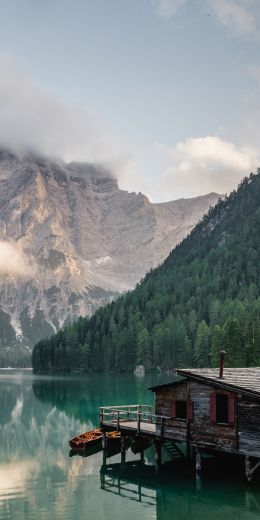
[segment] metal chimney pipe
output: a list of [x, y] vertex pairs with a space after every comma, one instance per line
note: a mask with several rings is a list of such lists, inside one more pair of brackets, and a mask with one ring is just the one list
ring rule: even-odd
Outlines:
[[221, 350], [220, 353], [220, 361], [219, 374], [219, 378], [222, 378], [223, 377], [224, 367], [224, 359], [226, 352], [227, 351]]

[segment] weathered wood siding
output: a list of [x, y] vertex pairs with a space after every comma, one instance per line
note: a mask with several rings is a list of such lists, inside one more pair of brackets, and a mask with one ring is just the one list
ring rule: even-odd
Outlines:
[[177, 419], [173, 419], [166, 422], [164, 433], [165, 436], [181, 441], [189, 441], [195, 445], [227, 451], [235, 451], [237, 448], [237, 439], [236, 420], [234, 425], [221, 425], [213, 423], [210, 418], [210, 394], [215, 391], [215, 387], [192, 381], [184, 381], [176, 386], [163, 388], [156, 391], [155, 406], [156, 410], [156, 414], [168, 416], [172, 416], [173, 400], [191, 400], [193, 404], [193, 420], [191, 421]]
[[254, 454], [260, 457], [260, 402], [255, 402], [244, 397], [238, 397], [237, 402], [238, 430], [239, 451], [244, 454]]
[[[181, 400], [187, 400], [187, 382], [183, 380], [183, 382], [174, 387], [166, 387], [156, 391], [155, 402], [155, 414], [171, 417], [172, 415], [173, 403], [174, 399]], [[187, 420], [179, 419], [175, 419], [165, 421], [164, 430], [164, 436], [170, 439], [174, 439], [178, 441], [187, 441]], [[160, 425], [157, 425], [157, 431], [161, 430], [160, 429]]]
[[[174, 400], [191, 400], [193, 404], [193, 420], [190, 421], [173, 418], [165, 422], [164, 431], [164, 436], [179, 441], [190, 441], [193, 445], [206, 448], [229, 452], [236, 452], [253, 456], [260, 456], [260, 403], [249, 398], [238, 395], [236, 396], [235, 417], [234, 424], [225, 425], [212, 422], [210, 413], [211, 409], [210, 398], [212, 392], [224, 392], [211, 385], [189, 380], [182, 382], [175, 386], [162, 388], [156, 391], [155, 402], [156, 414], [166, 416], [172, 417], [173, 404]], [[161, 426], [157, 425], [157, 431], [159, 432]]]
[[232, 451], [237, 449], [237, 439], [236, 420], [234, 425], [221, 425], [211, 422], [210, 415], [210, 394], [215, 391], [215, 387], [192, 381], [190, 381], [190, 398], [193, 402], [193, 421], [190, 422], [190, 440], [192, 443], [211, 448], [227, 451]]

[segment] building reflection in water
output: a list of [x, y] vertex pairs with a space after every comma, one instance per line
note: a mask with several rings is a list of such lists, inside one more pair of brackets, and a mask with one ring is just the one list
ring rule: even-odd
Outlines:
[[100, 486], [103, 491], [122, 497], [126, 500], [139, 502], [149, 507], [153, 506], [156, 512], [155, 519], [160, 520], [239, 520], [259, 520], [260, 508], [259, 482], [256, 489], [249, 489], [246, 485], [235, 478], [235, 482], [226, 486], [227, 482], [212, 479], [208, 482], [202, 482], [202, 486], [198, 486], [195, 479], [190, 475], [179, 474], [169, 478], [169, 467], [174, 471], [173, 465], [169, 466], [164, 475], [161, 471], [160, 477], [156, 476], [155, 467], [150, 465], [146, 466], [139, 462], [128, 462], [123, 466], [119, 463], [102, 466], [100, 470]]

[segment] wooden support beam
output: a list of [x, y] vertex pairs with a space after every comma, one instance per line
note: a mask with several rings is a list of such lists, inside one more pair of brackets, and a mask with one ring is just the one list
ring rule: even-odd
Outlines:
[[105, 489], [105, 475], [102, 471], [101, 474], [101, 489]]
[[202, 478], [201, 480], [201, 474], [200, 472], [196, 472], [196, 489], [197, 491], [201, 491], [202, 486], [201, 482]]
[[102, 425], [104, 418], [104, 409], [102, 408], [100, 408], [100, 417], [99, 415], [100, 419], [100, 427]]
[[252, 461], [250, 457], [251, 456], [245, 456], [245, 472], [248, 483], [251, 483], [253, 479], [253, 474], [260, 466], [260, 459], [253, 467], [252, 465]]
[[161, 431], [160, 433], [162, 438], [164, 434], [164, 426], [165, 418], [163, 417], [161, 417]]
[[106, 433], [104, 430], [102, 433], [102, 441], [103, 457], [103, 466], [106, 466], [107, 452], [107, 440]]
[[197, 447], [196, 449], [196, 487], [197, 491], [200, 491], [201, 489], [201, 476], [202, 462], [201, 453], [199, 449]]
[[144, 462], [144, 449], [142, 445], [141, 444], [140, 454], [140, 458], [141, 462]]
[[191, 460], [192, 458], [192, 446], [191, 446], [189, 441], [187, 441], [186, 445], [186, 449], [187, 459]]
[[141, 502], [142, 502], [142, 490], [140, 482], [138, 482], [138, 497], [139, 497], [138, 501]]
[[202, 468], [202, 464], [201, 453], [199, 449], [197, 447], [196, 454], [196, 472], [199, 473], [200, 473]]
[[249, 456], [245, 456], [245, 472], [248, 483], [250, 483], [252, 481], [251, 468], [251, 463], [250, 458]]
[[137, 433], [140, 434], [140, 428], [141, 418], [141, 414], [139, 410], [137, 413]]
[[125, 436], [123, 435], [121, 435], [121, 464], [125, 464], [126, 456], [126, 447]]
[[161, 464], [161, 441], [157, 440], [155, 442], [156, 461], [156, 472], [158, 472], [160, 468]]

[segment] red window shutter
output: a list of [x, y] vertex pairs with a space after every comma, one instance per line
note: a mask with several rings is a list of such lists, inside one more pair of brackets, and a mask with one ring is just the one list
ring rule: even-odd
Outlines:
[[236, 405], [235, 407], [236, 401], [236, 395], [233, 393], [229, 393], [228, 396], [228, 422], [231, 426], [232, 425], [235, 423], [235, 413]]
[[216, 392], [212, 392], [210, 395], [210, 418], [211, 422], [217, 423], [216, 422]]
[[176, 400], [174, 399], [172, 404], [171, 415], [174, 419], [176, 416]]
[[187, 403], [187, 419], [191, 421], [193, 420], [193, 402], [190, 400], [188, 400]]

